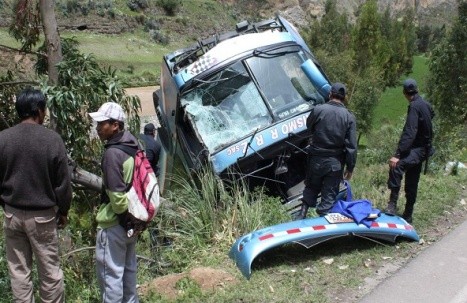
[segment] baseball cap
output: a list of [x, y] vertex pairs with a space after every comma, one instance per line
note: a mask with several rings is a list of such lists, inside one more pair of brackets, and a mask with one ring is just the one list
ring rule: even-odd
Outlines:
[[346, 94], [346, 88], [344, 84], [337, 82], [335, 83], [333, 83], [331, 87], [331, 92], [333, 95], [337, 95], [343, 98], [345, 98]]
[[99, 122], [108, 120], [112, 119], [117, 121], [124, 122], [126, 118], [125, 114], [121, 106], [118, 104], [114, 102], [106, 102], [99, 108], [97, 112], [88, 113], [94, 121]]
[[413, 79], [409, 79], [411, 78], [407, 79], [406, 79], [403, 84], [403, 90], [404, 92], [409, 94], [418, 93], [418, 90], [416, 81]]

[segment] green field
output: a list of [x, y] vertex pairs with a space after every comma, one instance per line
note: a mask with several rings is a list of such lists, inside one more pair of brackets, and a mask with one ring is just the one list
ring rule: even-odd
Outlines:
[[[152, 75], [152, 78], [157, 78], [160, 72], [160, 66], [163, 55], [173, 51], [167, 47], [151, 42], [139, 35], [127, 33], [113, 36], [100, 34], [86, 33], [77, 32], [75, 33], [65, 33], [61, 35], [64, 37], [75, 37], [80, 43], [79, 47], [82, 53], [91, 54], [96, 58], [98, 62], [104, 66], [110, 66], [116, 69], [119, 75], [126, 77], [142, 77]], [[159, 83], [145, 83], [143, 79], [141, 85], [154, 85]]]
[[405, 116], [408, 104], [402, 93], [402, 84], [403, 80], [410, 77], [417, 81], [421, 95], [425, 95], [426, 89], [426, 78], [428, 74], [428, 58], [424, 56], [414, 56], [414, 63], [412, 73], [406, 76], [402, 76], [400, 82], [399, 86], [386, 89], [381, 98], [375, 110], [373, 123], [374, 127], [373, 129], [378, 129], [385, 124], [394, 124], [394, 121], [398, 121]]

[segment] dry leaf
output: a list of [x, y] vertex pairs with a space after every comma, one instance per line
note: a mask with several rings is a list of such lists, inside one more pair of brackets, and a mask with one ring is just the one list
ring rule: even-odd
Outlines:
[[382, 259], [385, 260], [389, 260], [393, 258], [388, 256], [387, 256], [383, 256]]

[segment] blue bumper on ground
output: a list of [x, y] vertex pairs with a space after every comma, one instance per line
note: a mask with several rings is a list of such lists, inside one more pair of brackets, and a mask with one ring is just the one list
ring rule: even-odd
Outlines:
[[[233, 245], [229, 253], [230, 258], [234, 260], [237, 266], [245, 277], [249, 279], [251, 275], [251, 265], [254, 259], [261, 253], [275, 247], [288, 243], [298, 243], [308, 248], [328, 240], [345, 236], [356, 236], [392, 242], [395, 242], [397, 237], [407, 238], [408, 240], [419, 241], [419, 237], [414, 228], [403, 219], [397, 216], [390, 216], [382, 214], [372, 222], [371, 227], [368, 227], [362, 224], [357, 224], [350, 219], [344, 217], [345, 221], [339, 214], [330, 214], [326, 217], [319, 217], [293, 221], [261, 229], [240, 237]], [[340, 223], [329, 223], [331, 222], [342, 222]]]

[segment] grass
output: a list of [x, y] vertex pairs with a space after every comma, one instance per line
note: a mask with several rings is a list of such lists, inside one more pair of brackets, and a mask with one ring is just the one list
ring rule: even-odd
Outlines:
[[139, 83], [135, 83], [135, 86], [154, 85], [158, 85], [159, 81], [160, 69], [163, 56], [173, 50], [168, 47], [151, 42], [142, 34], [135, 34], [127, 33], [116, 36], [98, 34], [75, 32], [77, 33], [64, 33], [62, 37], [70, 37], [74, 36], [80, 44], [79, 48], [82, 53], [92, 54], [102, 66], [110, 66], [117, 69], [117, 76], [125, 78], [139, 79]]
[[[140, 259], [138, 270], [138, 282], [142, 284], [155, 278], [170, 273], [179, 273], [197, 267], [204, 267], [218, 268], [230, 273], [236, 282], [232, 284], [218, 285], [212, 290], [201, 290], [198, 284], [187, 278], [180, 280], [176, 286], [179, 291], [178, 299], [172, 300], [165, 298], [162, 294], [154, 293], [140, 298], [141, 302], [201, 302], [211, 303], [220, 302], [317, 302], [321, 303], [356, 300], [355, 294], [364, 283], [364, 279], [375, 274], [382, 265], [388, 262], [388, 258], [395, 260], [407, 260], [413, 256], [415, 251], [420, 250], [422, 246], [412, 242], [400, 241], [396, 244], [379, 245], [378, 243], [356, 238], [342, 238], [323, 243], [307, 249], [297, 245], [290, 244], [267, 251], [256, 258], [252, 265], [252, 275], [250, 280], [245, 279], [227, 254], [232, 241], [230, 236], [220, 233], [209, 240], [205, 239], [194, 246], [185, 244], [192, 239], [199, 238], [198, 229], [192, 229], [187, 235], [172, 233], [175, 246], [162, 248], [151, 247], [149, 233], [145, 232], [138, 243], [138, 253], [150, 259], [165, 260], [184, 263], [182, 267], [159, 268], [156, 263]], [[458, 201], [462, 185], [467, 182], [467, 173], [445, 176], [439, 171], [422, 177], [420, 182], [419, 201], [416, 206], [415, 215], [415, 226], [419, 235], [427, 242], [437, 241], [431, 234], [435, 218], [463, 210]], [[72, 302], [98, 302], [97, 290], [93, 266], [93, 250], [73, 254], [63, 262], [68, 300]], [[384, 205], [385, 195], [380, 192], [384, 189], [383, 185], [373, 180], [372, 175], [383, 175], [386, 170], [385, 164], [368, 168], [362, 168], [354, 175], [353, 188], [356, 197], [370, 197], [378, 207]], [[4, 257], [4, 241], [0, 241], [0, 272], [4, 273], [0, 281], [0, 291], [6, 295], [0, 301], [5, 303], [11, 301]], [[192, 191], [188, 188], [179, 188], [175, 193], [173, 203], [182, 203]], [[184, 222], [179, 220], [177, 224], [193, 225], [198, 219], [197, 210], [185, 213]], [[198, 199], [192, 198], [189, 202], [192, 208], [206, 207], [206, 202]], [[265, 224], [273, 224], [265, 220], [272, 217], [264, 211], [260, 214], [254, 214], [254, 219], [260, 219]], [[208, 195], [216, 185], [213, 179], [205, 180]], [[170, 232], [174, 227], [164, 226], [163, 232]], [[287, 219], [275, 216], [275, 221], [279, 223]], [[224, 219], [220, 213], [218, 223]], [[162, 211], [158, 216], [163, 216], [166, 211]], [[346, 297], [352, 293], [354, 297]], [[176, 258], [184, 259], [178, 262]], [[78, 233], [87, 231], [73, 231]]]
[[[373, 275], [388, 259], [399, 260], [407, 260], [413, 256], [415, 251], [420, 250], [422, 246], [414, 242], [398, 241], [396, 245], [390, 244], [381, 245], [377, 243], [357, 238], [342, 238], [323, 243], [308, 249], [292, 244], [283, 246], [264, 252], [255, 259], [252, 265], [252, 277], [247, 281], [228, 257], [229, 237], [219, 239], [219, 243], [210, 246], [184, 247], [186, 252], [179, 250], [176, 254], [186, 254], [190, 261], [186, 268], [206, 266], [220, 268], [230, 273], [237, 280], [235, 284], [216, 288], [212, 291], [200, 291], [198, 285], [189, 281], [182, 282], [184, 291], [177, 300], [168, 300], [161, 295], [141, 298], [143, 302], [292, 302], [319, 302], [348, 301], [356, 298], [347, 298], [348, 293], [357, 293], [365, 278]], [[415, 213], [415, 226], [419, 235], [428, 242], [435, 240], [431, 235], [433, 223], [438, 217], [461, 210], [462, 206], [458, 203], [461, 187], [467, 180], [467, 174], [455, 176], [442, 176], [442, 171], [421, 177], [419, 199]], [[377, 207], [384, 207], [387, 196], [383, 184], [374, 184], [372, 174], [383, 175], [387, 172], [386, 164], [368, 169], [363, 168], [354, 175], [353, 186], [356, 197], [370, 197]], [[177, 195], [183, 197], [186, 193], [177, 189]], [[196, 237], [196, 231], [192, 230], [192, 237]], [[405, 203], [402, 197], [401, 204]], [[163, 251], [163, 256], [168, 254]], [[193, 200], [189, 203], [197, 203]]]
[[415, 56], [414, 59], [413, 71], [410, 75], [401, 77], [400, 84], [399, 86], [386, 89], [381, 98], [380, 101], [375, 109], [375, 116], [373, 121], [374, 129], [378, 129], [385, 124], [392, 124], [404, 118], [407, 110], [408, 103], [402, 93], [402, 84], [403, 80], [410, 77], [416, 80], [419, 87], [419, 90], [422, 96], [426, 90], [426, 78], [428, 74], [428, 68], [427, 64], [428, 58], [424, 56]]
[[0, 44], [5, 45], [10, 47], [14, 47], [18, 48], [22, 45], [17, 41], [13, 38], [13, 37], [9, 35], [7, 30], [2, 28], [0, 28], [0, 39], [1, 43]]

